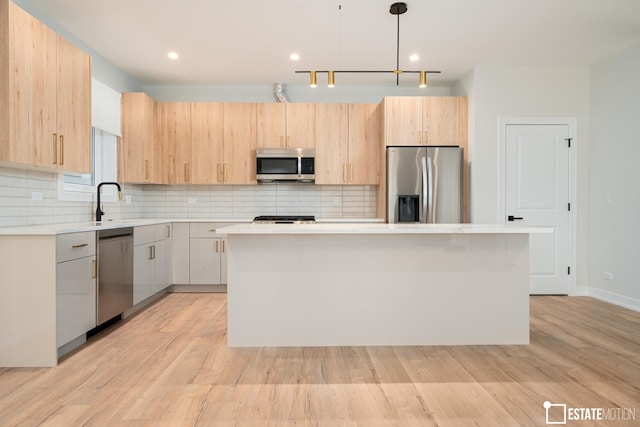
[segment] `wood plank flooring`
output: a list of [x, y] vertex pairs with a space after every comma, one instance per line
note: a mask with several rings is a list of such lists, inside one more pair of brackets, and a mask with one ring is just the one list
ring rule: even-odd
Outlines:
[[226, 343], [226, 294], [169, 294], [145, 310], [93, 338], [87, 345], [63, 359], [57, 368], [0, 368], [0, 426], [275, 426], [296, 425], [325, 426], [545, 426], [544, 400], [572, 407], [635, 408], [636, 420], [569, 421], [568, 426], [640, 426], [640, 314], [587, 297], [531, 297], [531, 344], [527, 346], [345, 347], [300, 348], [227, 348]]

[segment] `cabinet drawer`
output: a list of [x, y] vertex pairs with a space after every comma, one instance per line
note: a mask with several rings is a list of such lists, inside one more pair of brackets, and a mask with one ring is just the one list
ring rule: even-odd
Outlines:
[[146, 226], [138, 226], [134, 228], [134, 246], [150, 243], [156, 240], [156, 225], [148, 225]]
[[80, 232], [76, 233], [62, 234], [57, 236], [56, 249], [56, 258], [57, 262], [62, 262], [85, 257], [95, 255], [96, 251], [96, 232]]
[[171, 229], [171, 224], [167, 223], [168, 224], [158, 224], [143, 226], [139, 226], [134, 228], [134, 246], [136, 246], [166, 239], [171, 237], [172, 230]]
[[206, 238], [217, 237], [224, 233], [218, 233], [218, 229], [236, 224], [234, 223], [190, 223], [190, 238]]

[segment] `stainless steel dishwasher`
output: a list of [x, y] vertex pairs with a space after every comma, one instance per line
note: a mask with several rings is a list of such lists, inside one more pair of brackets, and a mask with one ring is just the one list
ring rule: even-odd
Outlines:
[[98, 264], [97, 321], [98, 326], [122, 313], [133, 306], [133, 227], [124, 227], [98, 231]]

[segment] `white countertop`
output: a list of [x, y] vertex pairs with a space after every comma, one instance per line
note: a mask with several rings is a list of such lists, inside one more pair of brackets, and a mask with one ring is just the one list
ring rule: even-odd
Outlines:
[[510, 226], [495, 224], [397, 224], [375, 223], [330, 223], [302, 224], [260, 224], [246, 223], [222, 228], [218, 231], [227, 235], [289, 234], [516, 234], [549, 233], [553, 232], [553, 228], [547, 227]]
[[[143, 219], [120, 219], [108, 220], [100, 222], [81, 222], [54, 224], [23, 226], [0, 227], [0, 236], [5, 235], [54, 235], [81, 232], [94, 231], [125, 227], [132, 227], [159, 224], [176, 223], [238, 223], [248, 225], [254, 218], [239, 219], [235, 218], [160, 218], [155, 219], [151, 218], [145, 218]], [[339, 219], [317, 219], [317, 222], [323, 224], [343, 225], [355, 223], [359, 224], [364, 223], [372, 224], [377, 223], [383, 223], [383, 219], [361, 219], [355, 218]]]

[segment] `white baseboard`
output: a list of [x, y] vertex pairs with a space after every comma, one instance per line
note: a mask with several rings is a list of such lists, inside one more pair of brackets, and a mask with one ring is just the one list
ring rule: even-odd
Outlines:
[[588, 292], [587, 295], [607, 302], [627, 308], [636, 311], [640, 312], [640, 300], [611, 292], [605, 290], [594, 288], [588, 288]]

